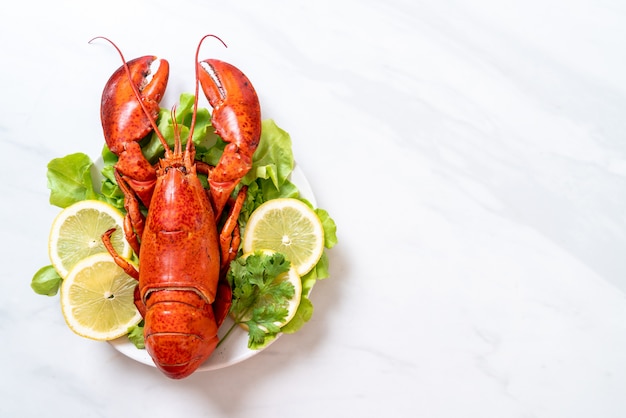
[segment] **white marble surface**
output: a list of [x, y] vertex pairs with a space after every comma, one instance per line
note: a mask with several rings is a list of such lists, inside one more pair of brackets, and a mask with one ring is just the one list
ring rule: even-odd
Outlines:
[[[520, 418], [625, 417], [626, 409], [626, 6], [619, 0], [476, 1], [422, 0], [280, 2], [276, 1], [20, 1], [1, 13], [0, 142], [4, 156], [0, 165], [3, 289], [0, 295], [0, 417], [64, 416], [69, 417], [174, 416], [285, 417], [359, 416]], [[273, 118], [292, 135], [296, 157], [314, 188], [320, 206], [327, 209], [337, 222], [340, 244], [330, 252], [332, 277], [314, 288], [315, 317], [300, 333], [284, 338], [256, 357], [223, 370], [196, 374], [183, 381], [169, 381], [153, 368], [130, 361], [107, 345], [79, 338], [64, 325], [57, 297], [38, 296], [29, 287], [32, 274], [47, 262], [47, 231], [58, 209], [49, 205], [45, 173], [48, 160], [79, 150], [96, 157], [100, 151], [99, 98], [104, 83], [120, 62], [107, 44], [86, 44], [91, 37], [104, 34], [119, 43], [128, 57], [154, 53], [172, 62], [171, 83], [164, 104], [172, 105], [181, 91], [191, 91], [194, 48], [204, 33], [217, 33], [230, 45], [226, 50], [208, 42], [202, 55], [228, 60], [246, 71], [260, 93], [264, 117]]]

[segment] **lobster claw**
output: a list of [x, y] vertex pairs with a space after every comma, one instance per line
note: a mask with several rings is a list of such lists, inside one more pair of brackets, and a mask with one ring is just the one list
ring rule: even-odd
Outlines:
[[212, 170], [209, 176], [209, 181], [211, 196], [215, 210], [216, 217], [219, 217], [233, 191], [239, 182], [252, 167], [252, 157], [259, 143], [261, 131], [261, 112], [258, 97], [254, 88], [249, 80], [239, 69], [228, 63], [213, 59], [208, 59], [198, 63], [198, 77], [204, 93], [213, 109], [212, 122], [216, 132], [227, 144], [218, 165]]
[[[151, 120], [156, 120], [159, 112], [159, 103], [165, 92], [169, 74], [169, 65], [167, 61], [153, 56], [144, 56], [127, 62], [127, 67], [130, 74], [126, 72], [125, 66], [120, 67], [110, 78], [103, 91], [101, 105], [101, 120], [105, 138], [108, 148], [119, 157], [116, 167], [124, 179], [145, 205], [149, 204], [156, 178], [156, 172], [150, 163], [143, 156], [138, 142], [153, 130]], [[129, 78], [137, 89], [142, 99], [143, 108], [136, 98], [134, 91]]]

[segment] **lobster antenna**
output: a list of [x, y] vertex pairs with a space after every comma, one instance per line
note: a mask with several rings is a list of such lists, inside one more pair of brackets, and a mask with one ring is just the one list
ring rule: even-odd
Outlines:
[[102, 39], [108, 42], [115, 48], [123, 62], [123, 68], [124, 68], [128, 78], [128, 80], [132, 90], [144, 113], [147, 116], [152, 127], [164, 148], [166, 156], [171, 156], [171, 151], [165, 139], [159, 130], [155, 120], [151, 117], [142, 100], [141, 99], [141, 95], [136, 85], [132, 81], [132, 76], [127, 62], [121, 50], [114, 42], [107, 38], [103, 36], [96, 36], [88, 41], [89, 45], [93, 41], [97, 39]]
[[200, 40], [197, 47], [195, 57], [195, 77], [196, 81], [195, 90], [195, 96], [191, 123], [189, 131], [189, 138], [187, 142], [186, 150], [189, 151], [191, 147], [192, 140], [196, 122], [196, 118], [198, 105], [199, 85], [198, 63], [199, 57], [199, 52], [202, 44], [205, 39], [209, 37], [213, 37], [219, 41], [227, 48], [227, 44], [220, 38], [216, 35], [212, 34], [205, 34]]
[[174, 149], [173, 151], [174, 155], [180, 155], [182, 150], [181, 151], [181, 146], [180, 131], [178, 127], [178, 123], [176, 119], [176, 105], [174, 105], [171, 110], [170, 112], [173, 126], [174, 137]]

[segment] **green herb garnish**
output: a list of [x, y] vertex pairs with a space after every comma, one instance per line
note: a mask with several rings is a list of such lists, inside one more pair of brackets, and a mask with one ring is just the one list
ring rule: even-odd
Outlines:
[[280, 324], [283, 324], [288, 313], [289, 301], [295, 297], [295, 290], [293, 284], [286, 280], [281, 280], [282, 275], [290, 270], [290, 263], [281, 253], [266, 253], [258, 251], [245, 257], [240, 257], [232, 262], [227, 277], [233, 293], [230, 314], [235, 322], [221, 341], [225, 339], [236, 326], [244, 324], [249, 333], [248, 347], [254, 349], [260, 348], [276, 337], [280, 330]]

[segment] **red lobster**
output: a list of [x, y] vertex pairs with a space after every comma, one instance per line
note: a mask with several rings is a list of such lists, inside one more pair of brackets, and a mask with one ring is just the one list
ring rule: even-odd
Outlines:
[[[211, 35], [206, 35], [199, 42], [196, 52], [196, 77], [195, 100], [189, 136], [184, 149], [177, 126], [173, 151], [155, 125], [160, 103], [166, 87], [169, 70], [168, 61], [152, 56], [146, 56], [126, 62], [119, 48], [110, 40], [124, 63], [111, 77], [104, 89], [101, 107], [101, 118], [107, 147], [120, 158], [115, 166], [115, 177], [125, 197], [124, 205], [127, 212], [124, 225], [125, 236], [139, 257], [139, 271], [115, 253], [110, 243], [111, 230], [102, 237], [118, 265], [139, 281], [135, 294], [135, 303], [145, 320], [144, 335], [146, 348], [158, 368], [170, 378], [179, 379], [190, 375], [212, 354], [218, 342], [217, 332], [230, 307], [231, 293], [225, 275], [230, 262], [235, 258], [240, 241], [237, 219], [247, 190], [242, 186], [235, 199], [231, 196], [241, 179], [251, 168], [253, 155], [260, 139], [261, 121], [258, 97], [250, 81], [240, 70], [228, 63], [212, 59], [197, 61], [202, 41]], [[191, 139], [196, 119], [199, 84], [213, 109], [212, 122], [216, 132], [227, 144], [216, 167], [195, 160], [195, 148]], [[139, 142], [152, 131], [156, 132], [165, 150], [164, 156], [154, 167], [143, 157]], [[197, 175], [198, 171], [208, 176], [209, 190], [205, 190]], [[140, 201], [147, 209], [147, 218], [142, 215]], [[159, 64], [157, 70], [150, 69], [153, 63]]]

